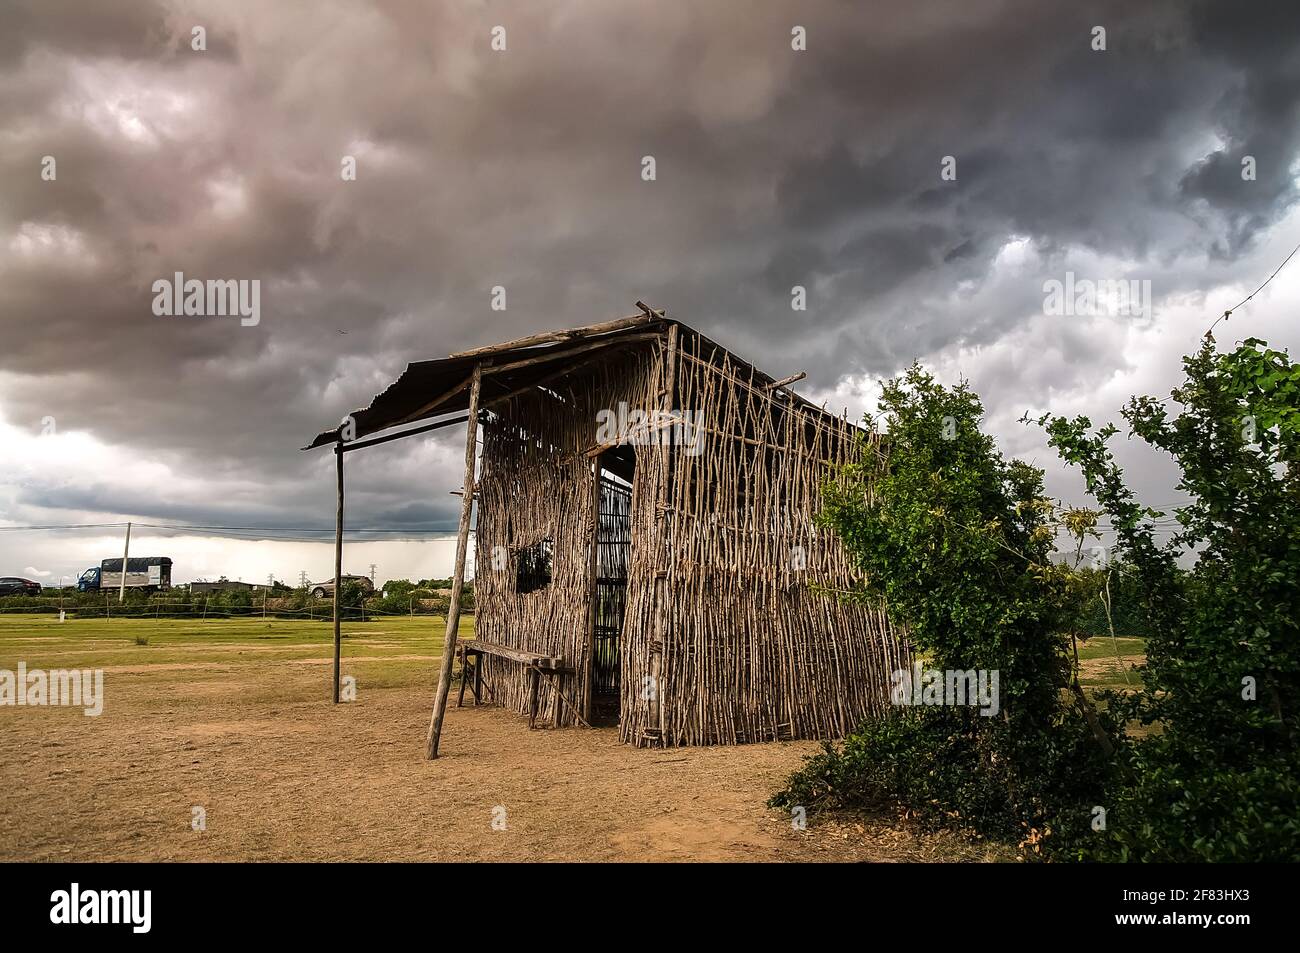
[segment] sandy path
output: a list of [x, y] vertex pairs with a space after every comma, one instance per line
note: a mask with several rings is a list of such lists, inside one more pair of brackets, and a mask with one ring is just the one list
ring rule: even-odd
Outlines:
[[[236, 667], [203, 666], [201, 684], [191, 664], [167, 665], [107, 675], [105, 713], [96, 719], [59, 708], [0, 708], [0, 859], [129, 860], [785, 860], [912, 859], [968, 849], [879, 829], [821, 823], [806, 833], [792, 830], [788, 816], [764, 807], [766, 797], [815, 745], [802, 743], [669, 750], [621, 746], [613, 729], [528, 730], [525, 719], [496, 708], [449, 709], [441, 759], [428, 763], [422, 751], [432, 692], [430, 686], [365, 689], [364, 659], [356, 668], [360, 695], [354, 704], [328, 705], [328, 675], [312, 666], [245, 658]], [[206, 809], [206, 832], [191, 830], [192, 807]]]

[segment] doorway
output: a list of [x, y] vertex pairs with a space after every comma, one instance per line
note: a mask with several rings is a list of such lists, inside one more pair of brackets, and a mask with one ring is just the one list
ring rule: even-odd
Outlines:
[[631, 485], [602, 468], [599, 475], [600, 485], [596, 548], [595, 601], [593, 635], [592, 682], [592, 725], [616, 725], [619, 719], [621, 658], [620, 639], [625, 615], [628, 573], [631, 544]]

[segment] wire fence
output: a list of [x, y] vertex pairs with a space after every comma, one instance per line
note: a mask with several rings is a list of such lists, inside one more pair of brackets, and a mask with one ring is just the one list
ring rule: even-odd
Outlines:
[[[21, 597], [24, 604], [9, 605], [6, 598], [0, 598], [0, 614], [63, 615], [80, 618], [121, 618], [144, 619], [180, 618], [193, 620], [247, 618], [284, 619], [300, 619], [330, 623], [333, 619], [333, 608], [330, 602], [298, 607], [274, 604], [276, 600], [268, 600], [266, 604], [234, 605], [214, 603], [210, 599], [168, 601], [159, 599], [119, 603], [111, 596], [102, 603], [81, 602], [61, 605], [57, 599], [37, 602], [30, 597]], [[414, 600], [404, 611], [390, 607], [360, 605], [340, 607], [340, 621], [367, 621], [384, 618], [417, 617], [432, 619], [446, 619], [446, 607], [426, 604], [437, 600]], [[472, 608], [463, 609], [462, 614], [472, 615]]]

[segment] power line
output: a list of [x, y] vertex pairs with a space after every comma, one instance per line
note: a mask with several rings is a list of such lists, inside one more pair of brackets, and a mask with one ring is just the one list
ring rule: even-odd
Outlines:
[[1253, 292], [1232, 308], [1227, 309], [1208, 329], [1205, 336], [1209, 336], [1219, 321], [1226, 320], [1231, 313], [1247, 303], [1270, 283], [1273, 279], [1300, 249], [1300, 245], [1297, 245], [1268, 278]]
[[73, 524], [55, 524], [24, 526], [0, 526], [0, 531], [19, 530], [50, 530], [73, 529], [100, 528], [121, 527], [127, 525], [125, 521], [113, 523]]

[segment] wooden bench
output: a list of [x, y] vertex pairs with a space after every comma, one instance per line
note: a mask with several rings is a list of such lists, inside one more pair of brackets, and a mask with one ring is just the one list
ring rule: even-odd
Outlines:
[[[462, 666], [462, 675], [457, 707], [462, 707], [466, 685], [470, 680], [465, 671], [466, 667], [472, 668], [473, 677], [472, 690], [475, 705], [480, 704], [482, 684], [481, 656], [490, 655], [523, 664], [529, 673], [530, 693], [529, 716], [529, 728], [534, 729], [538, 710], [540, 677], [544, 675], [558, 679], [574, 673], [573, 669], [565, 666], [563, 657], [551, 656], [505, 646], [479, 639], [470, 639], [459, 644]], [[561, 682], [556, 682], [556, 705], [554, 724], [558, 727], [563, 697]]]

